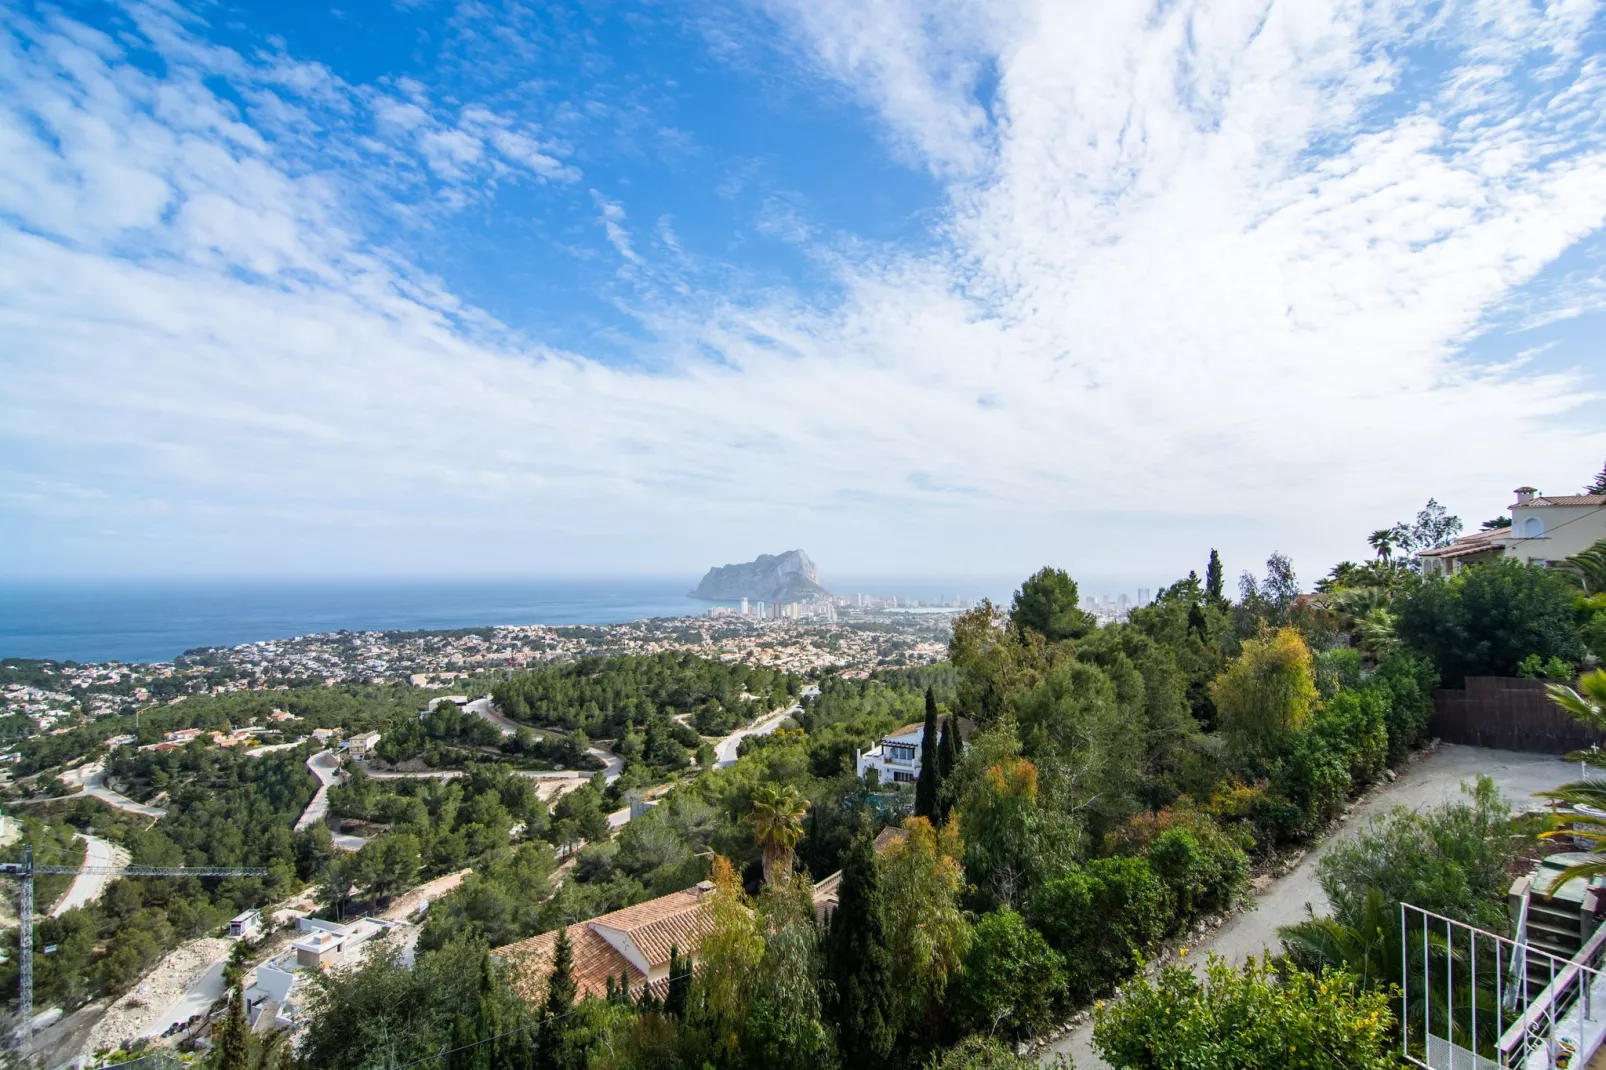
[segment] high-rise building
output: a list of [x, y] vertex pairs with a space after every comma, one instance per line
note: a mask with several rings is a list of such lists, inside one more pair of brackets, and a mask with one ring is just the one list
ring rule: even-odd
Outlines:
[[742, 597], [740, 604], [740, 613], [743, 617], [749, 615], [749, 603], [747, 597]]

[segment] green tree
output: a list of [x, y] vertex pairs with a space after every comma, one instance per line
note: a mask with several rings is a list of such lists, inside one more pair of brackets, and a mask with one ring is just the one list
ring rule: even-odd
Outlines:
[[385, 833], [362, 847], [357, 856], [361, 879], [375, 899], [384, 902], [416, 882], [421, 860], [418, 840], [412, 833]]
[[1306, 727], [1317, 695], [1310, 652], [1299, 632], [1290, 626], [1245, 641], [1241, 653], [1209, 687], [1222, 732], [1236, 753], [1250, 758], [1271, 754], [1285, 737]]
[[972, 935], [958, 900], [965, 879], [961, 863], [964, 847], [955, 821], [938, 830], [925, 817], [912, 817], [904, 821], [904, 837], [888, 846], [880, 862], [885, 899], [888, 950], [891, 957], [899, 1020], [904, 1034], [923, 1033], [923, 1039], [931, 1040], [939, 1025], [936, 1016], [951, 979], [960, 969]]
[[953, 775], [960, 762], [962, 748], [957, 716], [950, 714], [943, 722], [938, 754], [938, 762], [940, 787], [939, 794], [939, 820], [945, 824], [953, 806]]
[[748, 820], [753, 829], [754, 838], [762, 853], [765, 882], [772, 884], [791, 872], [795, 848], [803, 832], [803, 819], [809, 803], [793, 785], [781, 787], [772, 782], [759, 784], [753, 795]]
[[1020, 1039], [1034, 1036], [1050, 1023], [1065, 993], [1063, 959], [1049, 947], [1041, 934], [1027, 925], [1020, 915], [1007, 908], [984, 915], [978, 920], [955, 998], [955, 1009], [961, 1021], [974, 1031]]
[[1602, 471], [1594, 477], [1592, 481], [1583, 489], [1583, 494], [1594, 495], [1606, 495], [1606, 466], [1603, 466]]
[[925, 694], [925, 713], [921, 749], [921, 765], [916, 784], [915, 799], [915, 815], [935, 821], [938, 812], [941, 789], [941, 763], [939, 755], [940, 743], [938, 732], [937, 706], [934, 691], [928, 687]]
[[242, 986], [237, 983], [231, 989], [228, 1008], [224, 1017], [214, 1029], [215, 1053], [213, 1063], [215, 1070], [250, 1070], [250, 1029], [245, 1010]]
[[825, 945], [825, 977], [832, 983], [838, 1042], [845, 1065], [852, 1067], [882, 1065], [889, 1056], [896, 1038], [892, 959], [887, 944], [887, 925], [877, 857], [867, 830], [862, 830], [853, 842], [844, 861], [836, 911], [832, 915]]
[[1210, 603], [1219, 607], [1225, 605], [1224, 588], [1224, 571], [1222, 562], [1217, 549], [1211, 548], [1205, 578], [1205, 595]]
[[1095, 1042], [1106, 1060], [1118, 1070], [1262, 1070], [1271, 1066], [1293, 1070], [1331, 1070], [1335, 1065], [1357, 1070], [1392, 1070], [1399, 1065], [1387, 992], [1365, 992], [1353, 976], [1340, 969], [1316, 975], [1295, 968], [1280, 975], [1269, 960], [1250, 959], [1239, 971], [1212, 955], [1202, 978], [1183, 965], [1167, 964], [1154, 982], [1140, 977], [1127, 984], [1121, 1000], [1102, 1005], [1095, 1011]]
[[1512, 676], [1523, 659], [1535, 654], [1545, 661], [1553, 657], [1577, 664], [1585, 653], [1575, 620], [1576, 583], [1561, 570], [1526, 565], [1507, 558], [1460, 570], [1454, 577], [1430, 576], [1407, 589], [1394, 601], [1395, 633], [1408, 646], [1432, 658], [1446, 687], [1460, 687], [1467, 676]]
[[573, 974], [572, 947], [565, 928], [559, 928], [554, 942], [551, 966], [546, 981], [545, 992], [536, 1033], [535, 1053], [537, 1066], [544, 1068], [569, 1067], [575, 1062], [569, 1041], [567, 1019], [575, 1005], [577, 987]]
[[1095, 622], [1093, 617], [1081, 609], [1077, 584], [1065, 571], [1046, 566], [1026, 580], [1015, 594], [1011, 611], [1011, 622], [1017, 629], [1035, 631], [1050, 643], [1083, 636], [1093, 629]]
[[1391, 559], [1397, 536], [1395, 530], [1391, 528], [1385, 528], [1374, 531], [1368, 538], [1368, 542], [1375, 552], [1377, 559], [1386, 563]]

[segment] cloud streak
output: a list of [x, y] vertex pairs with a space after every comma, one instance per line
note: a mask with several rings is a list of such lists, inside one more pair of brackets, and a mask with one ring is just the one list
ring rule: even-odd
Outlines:
[[[165, 73], [133, 61], [130, 44], [64, 18], [12, 21], [0, 57], [0, 304], [5, 510], [19, 520], [17, 552], [38, 567], [299, 569], [320, 561], [348, 567], [572, 571], [620, 561], [659, 568], [802, 541], [851, 568], [986, 570], [1046, 556], [1106, 572], [1177, 567], [1215, 538], [1246, 555], [1280, 548], [1327, 556], [1431, 492], [1447, 498], [1597, 464], [1606, 436], [1580, 419], [1578, 375], [1470, 363], [1459, 352], [1517, 292], [1606, 221], [1606, 86], [1597, 9], [1586, 5], [1181, 3], [1151, 10], [1131, 4], [770, 2], [751, 18], [774, 20], [798, 69], [861, 100], [899, 154], [942, 179], [948, 202], [928, 248], [887, 248], [814, 227], [791, 202], [760, 219], [829, 270], [839, 289], [828, 303], [788, 290], [717, 294], [685, 284], [679, 239], [661, 260], [627, 231], [629, 193], [592, 193], [597, 224], [633, 282], [611, 295], [646, 340], [630, 366], [536, 344], [464, 301], [382, 235], [448, 220], [505, 182], [551, 192], [591, 178], [542, 130], [480, 103], [444, 103], [422, 84], [347, 85], [319, 65], [208, 45], [205, 26], [138, 4], [128, 11]], [[109, 521], [158, 535], [165, 549], [50, 534]]]

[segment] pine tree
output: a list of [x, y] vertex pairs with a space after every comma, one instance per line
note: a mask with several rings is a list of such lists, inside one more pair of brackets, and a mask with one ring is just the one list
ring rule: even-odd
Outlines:
[[664, 1012], [678, 1018], [684, 1018], [688, 1002], [692, 978], [692, 963], [690, 959], [681, 957], [677, 945], [672, 944], [668, 972], [669, 983], [664, 1004]]
[[554, 945], [554, 953], [537, 1035], [536, 1058], [537, 1065], [544, 1068], [568, 1066], [568, 1061], [565, 1041], [567, 1028], [564, 1020], [575, 1004], [576, 986], [573, 976], [572, 948], [565, 929], [559, 928]]
[[1591, 495], [1606, 495], [1606, 465], [1603, 465], [1602, 471], [1594, 479], [1589, 485], [1584, 488], [1583, 493]]
[[946, 822], [953, 803], [953, 784], [952, 777], [959, 763], [961, 752], [961, 743], [957, 715], [950, 714], [944, 721], [938, 751], [940, 778], [938, 801], [940, 821], [933, 822], [940, 825]]
[[242, 986], [237, 983], [231, 991], [227, 1013], [214, 1034], [217, 1054], [215, 1064], [216, 1070], [248, 1070], [250, 1063], [250, 1046], [251, 1034], [245, 1010]]
[[834, 983], [834, 1008], [843, 1065], [853, 1067], [881, 1066], [888, 1060], [895, 1038], [891, 957], [887, 944], [883, 897], [877, 860], [868, 830], [862, 830], [850, 847], [843, 865], [838, 907], [832, 917], [826, 940], [825, 974]]
[[925, 716], [921, 752], [921, 765], [916, 784], [915, 799], [915, 815], [933, 820], [937, 817], [941, 779], [941, 771], [938, 758], [939, 749], [937, 708], [933, 690], [928, 687], [925, 696]]
[[1207, 597], [1211, 603], [1220, 606], [1224, 601], [1224, 572], [1218, 551], [1212, 547], [1207, 566], [1205, 584]]

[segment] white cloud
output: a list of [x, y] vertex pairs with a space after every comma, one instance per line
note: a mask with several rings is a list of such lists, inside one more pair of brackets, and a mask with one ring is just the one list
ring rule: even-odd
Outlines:
[[[1519, 288], [1606, 220], [1606, 79], [1573, 45], [1595, 14], [1576, 5], [1485, 4], [1464, 14], [1390, 5], [1179, 2], [1158, 11], [1120, 4], [774, 2], [770, 7], [815, 70], [866, 101], [898, 144], [946, 182], [952, 202], [934, 254], [833, 243], [786, 204], [765, 216], [837, 272], [842, 300], [827, 307], [774, 291], [755, 301], [699, 293], [641, 302], [630, 310], [654, 339], [639, 371], [530, 345], [361, 233], [355, 202], [427, 170], [462, 197], [512, 165], [557, 182], [580, 176], [541, 135], [476, 104], [451, 113], [419, 87], [341, 88], [322, 69], [276, 57], [267, 73], [161, 22], [174, 73], [161, 80], [120, 62], [115, 45], [75, 27], [29, 30], [46, 48], [0, 52], [0, 367], [0, 433], [12, 458], [61, 454], [75, 471], [42, 477], [46, 461], [8, 461], [0, 489], [20, 512], [78, 511], [98, 518], [165, 487], [165, 509], [130, 508], [124, 528], [148, 516], [184, 548], [175, 561], [402, 563], [554, 572], [620, 558], [644, 565], [729, 556], [805, 541], [816, 556], [870, 567], [972, 571], [1047, 556], [1093, 570], [1167, 574], [1218, 534], [1239, 553], [1335, 554], [1432, 493], [1472, 509], [1516, 482], [1593, 471], [1606, 444], [1598, 425], [1579, 426], [1575, 377], [1468, 365], [1456, 353]], [[330, 120], [323, 151], [385, 162], [374, 186], [308, 164], [309, 143], [262, 136], [198, 77], [215, 71], [252, 83], [254, 123], [307, 121], [273, 85], [311, 85], [374, 121]], [[599, 224], [620, 257], [641, 268], [620, 202], [592, 190]], [[1435, 75], [1400, 45], [1431, 40], [1462, 60]], [[107, 492], [51, 497], [53, 485]]]

